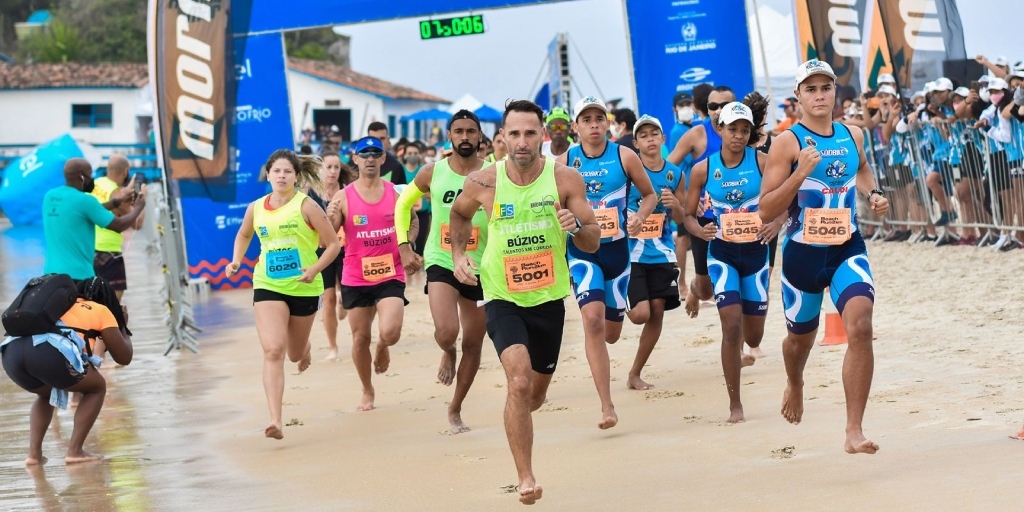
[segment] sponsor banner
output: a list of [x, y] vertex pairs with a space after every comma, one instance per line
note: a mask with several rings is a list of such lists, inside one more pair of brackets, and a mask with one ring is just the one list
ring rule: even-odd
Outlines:
[[[235, 156], [229, 179], [223, 186], [211, 186], [199, 181], [179, 181], [188, 265], [190, 277], [207, 277], [214, 289], [244, 286], [251, 283], [251, 267], [229, 280], [223, 278], [223, 269], [232, 256], [234, 239], [249, 203], [268, 193], [268, 185], [258, 180], [261, 168], [271, 153], [277, 149], [293, 149], [291, 121], [282, 38], [280, 34], [236, 38], [234, 42], [236, 95], [237, 105], [232, 109]], [[254, 240], [245, 258], [254, 262], [259, 253], [259, 243]]]
[[739, 99], [754, 89], [754, 85], [748, 28], [744, 0], [654, 0], [641, 2], [627, 2], [626, 7], [639, 114], [647, 114], [658, 117], [668, 131], [673, 124], [672, 99], [677, 92], [691, 92], [696, 85], [706, 82], [719, 86], [724, 85], [731, 87]]
[[808, 0], [793, 0], [793, 12], [795, 17], [795, 21], [797, 52], [800, 62], [795, 63], [794, 67], [799, 64], [806, 61], [818, 58], [808, 7]]
[[42, 225], [43, 221], [42, 201], [46, 193], [50, 190], [64, 185], [63, 167], [68, 159], [86, 156], [81, 147], [70, 134], [65, 134], [35, 148], [30, 152], [11, 161], [3, 170], [3, 179], [0, 183], [0, 209], [13, 225]]
[[888, 43], [895, 78], [902, 90], [921, 90], [926, 82], [943, 75], [943, 60], [962, 60], [967, 58], [963, 37], [962, 23], [954, 0], [917, 0], [900, 2], [882, 1], [877, 4]]
[[[804, 23], [808, 24], [807, 29], [798, 28], [798, 38], [810, 33], [818, 59], [830, 64], [837, 76], [837, 84], [860, 86], [860, 62], [862, 55], [862, 32], [867, 0], [826, 1], [822, 0], [796, 0], [796, 7], [798, 26]], [[804, 47], [805, 43], [797, 43]]]
[[[419, 16], [427, 16], [495, 8], [504, 8], [522, 5], [551, 3], [565, 0], [391, 0], [386, 3], [386, 9], [379, 0], [320, 0], [313, 2], [290, 2], [279, 0], [249, 0], [233, 5], [232, 23], [234, 34], [257, 34], [266, 32], [394, 19]], [[316, 9], [316, 16], [310, 16], [309, 9]]]
[[197, 0], [159, 0], [155, 8], [155, 60], [153, 68], [155, 95], [158, 105], [158, 123], [166, 175], [178, 180], [219, 179], [229, 170], [232, 90], [231, 47], [228, 43], [230, 0], [220, 0], [208, 3]]
[[877, 90], [877, 79], [882, 74], [893, 74], [892, 61], [889, 52], [889, 47], [878, 6], [879, 0], [868, 0], [865, 16], [863, 50], [860, 64], [861, 90]]

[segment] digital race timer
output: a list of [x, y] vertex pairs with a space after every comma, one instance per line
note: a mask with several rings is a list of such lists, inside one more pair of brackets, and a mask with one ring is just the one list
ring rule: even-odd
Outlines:
[[458, 36], [480, 34], [484, 33], [485, 29], [482, 15], [467, 16], [452, 18], [425, 20], [420, 22], [420, 31], [421, 39], [425, 40]]

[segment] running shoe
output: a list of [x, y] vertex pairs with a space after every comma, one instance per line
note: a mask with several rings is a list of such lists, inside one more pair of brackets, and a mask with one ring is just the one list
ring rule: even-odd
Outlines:
[[1021, 249], [1024, 245], [1022, 245], [1020, 241], [1012, 238], [997, 249], [1001, 252], [1008, 252], [1017, 249]]

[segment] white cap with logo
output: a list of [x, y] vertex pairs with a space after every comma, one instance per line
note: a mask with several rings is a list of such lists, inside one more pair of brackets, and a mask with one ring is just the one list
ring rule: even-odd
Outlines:
[[602, 111], [606, 116], [609, 111], [604, 102], [599, 100], [593, 96], [588, 96], [581, 99], [574, 105], [573, 116], [574, 122], [582, 114], [584, 110], [591, 108], [596, 108]]
[[724, 125], [728, 125], [739, 120], [745, 120], [753, 125], [753, 117], [751, 109], [743, 103], [737, 102], [731, 102], [723, 107], [719, 117], [719, 124]]
[[994, 77], [989, 80], [987, 87], [988, 90], [1004, 90], [1008, 89], [1008, 85], [1006, 81], [1001, 78]]
[[961, 86], [954, 90], [952, 94], [960, 96], [966, 98], [968, 97], [970, 93], [970, 89], [966, 87]]
[[893, 86], [887, 83], [880, 86], [878, 89], [876, 94], [888, 94], [894, 97], [898, 97], [898, 94], [896, 90]]
[[937, 92], [944, 91], [952, 91], [954, 88], [953, 84], [950, 79], [945, 77], [941, 77], [935, 81], [933, 87], [933, 91]]
[[663, 132], [662, 125], [658, 119], [650, 115], [644, 114], [636, 121], [634, 125], [633, 132], [634, 137], [636, 137], [639, 131], [642, 126], [647, 125], [656, 126], [659, 130]]
[[997, 56], [992, 62], [993, 65], [998, 66], [1009, 66], [1009, 62], [1007, 58], [1004, 56]]
[[830, 65], [826, 62], [813, 59], [801, 64], [798, 68], [795, 75], [797, 88], [804, 81], [811, 76], [821, 74], [828, 76], [833, 80], [836, 80], [836, 75]]
[[896, 82], [894, 76], [891, 74], [886, 73], [878, 76], [876, 83], [880, 86], [883, 84], [891, 84], [895, 85]]

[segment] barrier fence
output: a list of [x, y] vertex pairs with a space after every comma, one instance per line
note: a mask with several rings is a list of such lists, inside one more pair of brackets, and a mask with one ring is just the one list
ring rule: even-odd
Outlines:
[[875, 218], [863, 197], [858, 215], [864, 237], [892, 241], [931, 242], [938, 246], [947, 244], [989, 246], [1004, 250], [1020, 248], [1020, 237], [1024, 228], [1024, 126], [1013, 118], [994, 121], [995, 127], [979, 125], [975, 120], [938, 121], [877, 127], [866, 131], [866, 156], [877, 180], [890, 202], [890, 213], [883, 219]]

